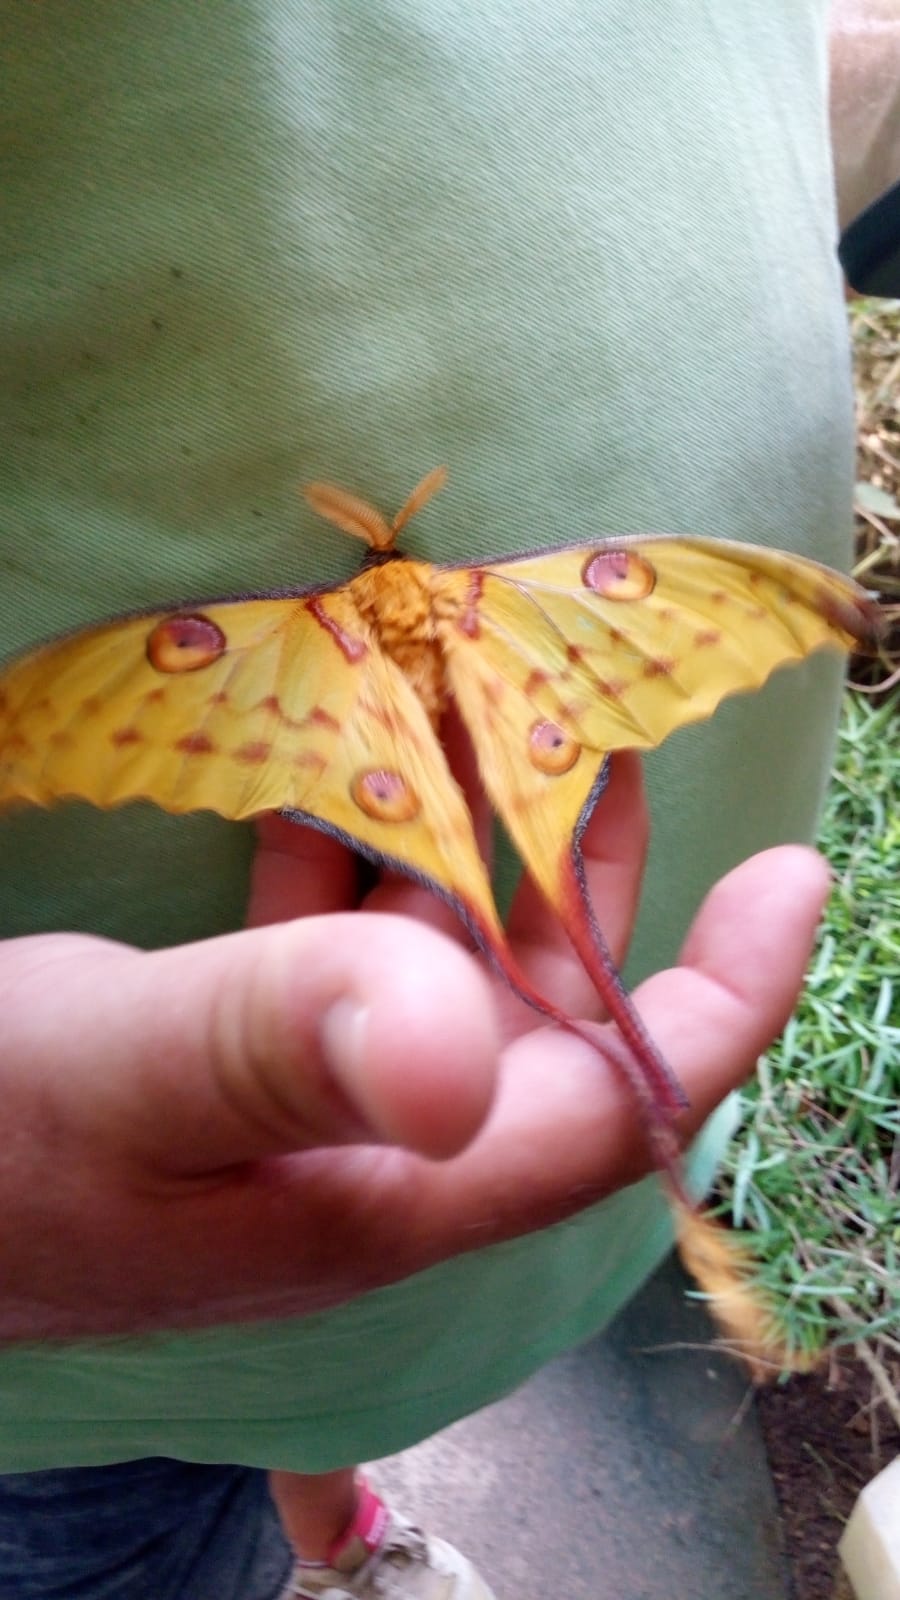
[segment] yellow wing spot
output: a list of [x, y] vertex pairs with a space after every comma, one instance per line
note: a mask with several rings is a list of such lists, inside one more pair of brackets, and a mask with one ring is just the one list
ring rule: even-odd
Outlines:
[[294, 755], [292, 759], [292, 765], [299, 770], [314, 770], [319, 772], [324, 771], [328, 764], [326, 758], [316, 751], [312, 750], [303, 750]]
[[318, 726], [333, 732], [340, 732], [340, 724], [337, 719], [323, 708], [316, 706], [303, 721], [301, 725]]
[[370, 769], [357, 774], [353, 781], [350, 792], [354, 803], [368, 816], [376, 820], [401, 823], [413, 820], [420, 813], [421, 805], [419, 797], [401, 774], [389, 769]]
[[534, 669], [529, 674], [523, 687], [526, 696], [531, 697], [541, 688], [551, 681], [551, 675], [548, 671], [541, 669]]
[[651, 679], [671, 676], [677, 665], [677, 661], [673, 658], [660, 658], [647, 659], [643, 664], [642, 675], [645, 679]]
[[165, 673], [182, 673], [201, 669], [213, 663], [224, 653], [226, 646], [225, 635], [215, 622], [201, 614], [170, 617], [157, 624], [148, 637], [146, 647], [147, 659], [156, 670]]
[[250, 741], [236, 749], [233, 753], [234, 759], [244, 764], [251, 765], [263, 764], [269, 758], [272, 748], [271, 743], [260, 740], [258, 741]]
[[173, 748], [180, 753], [191, 755], [203, 755], [216, 753], [217, 748], [213, 741], [206, 735], [200, 732], [195, 732], [184, 735], [176, 741]]
[[581, 745], [557, 724], [548, 720], [542, 720], [533, 724], [529, 732], [528, 745], [529, 759], [537, 769], [549, 775], [557, 775], [569, 771], [577, 761], [581, 751]]
[[621, 700], [630, 686], [628, 680], [622, 679], [598, 679], [597, 684], [603, 697], [617, 701]]
[[588, 558], [582, 569], [582, 580], [585, 586], [607, 599], [623, 601], [642, 599], [652, 593], [657, 581], [656, 570], [646, 558], [631, 549], [601, 549]]
[[480, 632], [478, 608], [482, 595], [485, 581], [483, 572], [475, 570], [470, 573], [467, 590], [461, 609], [455, 620], [455, 624], [459, 631], [471, 639], [478, 639]]

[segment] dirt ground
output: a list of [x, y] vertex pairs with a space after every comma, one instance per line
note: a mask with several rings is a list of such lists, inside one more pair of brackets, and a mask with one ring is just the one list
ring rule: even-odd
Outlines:
[[900, 1432], [883, 1406], [873, 1407], [873, 1380], [866, 1366], [847, 1358], [826, 1373], [793, 1378], [782, 1385], [760, 1392], [757, 1404], [782, 1517], [786, 1549], [793, 1581], [791, 1600], [835, 1600], [835, 1585], [840, 1568], [836, 1547], [857, 1495], [867, 1482], [900, 1452]]

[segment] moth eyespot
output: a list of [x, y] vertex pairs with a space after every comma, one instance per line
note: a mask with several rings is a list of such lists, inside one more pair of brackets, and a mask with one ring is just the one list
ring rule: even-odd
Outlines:
[[421, 803], [417, 794], [400, 774], [388, 769], [370, 769], [357, 774], [351, 786], [351, 796], [356, 805], [368, 816], [375, 820], [401, 823], [413, 820], [421, 811]]
[[225, 652], [226, 638], [221, 629], [207, 617], [198, 614], [171, 617], [158, 624], [147, 638], [146, 652], [149, 662], [157, 671], [165, 673], [178, 673], [194, 671], [212, 664]]
[[619, 548], [598, 551], [586, 561], [582, 571], [582, 579], [585, 586], [607, 599], [616, 600], [639, 600], [651, 594], [656, 584], [657, 574], [651, 563], [633, 549]]
[[539, 770], [550, 775], [558, 775], [569, 771], [577, 761], [581, 750], [580, 744], [555, 723], [542, 719], [534, 724], [529, 733], [529, 756], [532, 763]]

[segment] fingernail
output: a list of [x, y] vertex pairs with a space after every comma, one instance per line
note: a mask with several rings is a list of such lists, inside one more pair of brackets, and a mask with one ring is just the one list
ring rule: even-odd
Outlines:
[[322, 1049], [335, 1080], [357, 1106], [360, 1100], [365, 1104], [365, 1048], [369, 1007], [349, 997], [342, 997], [329, 1008], [322, 1019], [319, 1032]]

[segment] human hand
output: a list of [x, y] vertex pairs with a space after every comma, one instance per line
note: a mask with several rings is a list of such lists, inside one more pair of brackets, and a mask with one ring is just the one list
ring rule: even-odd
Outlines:
[[[0, 999], [4, 1040], [0, 1079], [6, 1136], [0, 1174], [2, 1211], [0, 1338], [66, 1337], [294, 1315], [322, 1309], [462, 1252], [552, 1223], [640, 1175], [649, 1157], [633, 1099], [613, 1067], [579, 1038], [545, 1024], [488, 977], [441, 905], [413, 884], [385, 879], [357, 910], [353, 859], [328, 838], [272, 818], [263, 825], [248, 931], [156, 954], [82, 936], [37, 936], [0, 946]], [[678, 966], [643, 983], [634, 998], [691, 1098], [682, 1129], [689, 1136], [745, 1074], [785, 1021], [799, 986], [827, 884], [827, 869], [812, 851], [788, 846], [757, 856], [721, 880], [695, 919]], [[646, 837], [638, 760], [621, 757], [584, 845], [592, 896], [614, 956], [621, 959], [635, 911]], [[576, 1015], [595, 1016], [596, 997], [557, 924], [525, 884], [513, 910], [509, 932], [519, 960], [541, 990]]]

